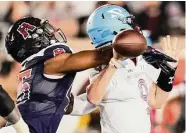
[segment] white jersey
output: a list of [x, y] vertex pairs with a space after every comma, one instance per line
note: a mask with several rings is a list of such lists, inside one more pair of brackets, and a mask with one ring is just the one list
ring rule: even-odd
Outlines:
[[[150, 120], [149, 107], [147, 103], [147, 95], [153, 81], [155, 82], [159, 76], [160, 70], [158, 70], [153, 67], [145, 62], [142, 56], [138, 56], [136, 66], [132, 60], [128, 59], [121, 62], [122, 68], [117, 69], [109, 83], [104, 97], [99, 105], [100, 112], [101, 118], [101, 127], [102, 133], [150, 133], [151, 125]], [[73, 115], [80, 115], [89, 113], [97, 107], [92, 105], [86, 101], [77, 103], [80, 99], [75, 98], [75, 104], [74, 104], [76, 108], [72, 114]], [[90, 82], [99, 72], [94, 70], [90, 75]], [[83, 109], [79, 111], [80, 105]]]
[[145, 71], [146, 67], [148, 64], [143, 60], [142, 56], [138, 56], [137, 59], [137, 64], [135, 65], [133, 61], [129, 59], [121, 62], [122, 66], [122, 68], [118, 69], [117, 70], [113, 76], [109, 84], [105, 95], [102, 101], [99, 106], [100, 108], [101, 121], [102, 133], [150, 133], [151, 125], [150, 120], [149, 107], [147, 103], [147, 96], [149, 89], [151, 86], [153, 81], [148, 77]]

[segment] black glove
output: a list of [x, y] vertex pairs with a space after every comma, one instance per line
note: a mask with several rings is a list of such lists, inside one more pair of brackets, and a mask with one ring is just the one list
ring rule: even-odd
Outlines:
[[168, 74], [171, 71], [176, 69], [174, 68], [167, 63], [168, 62], [177, 62], [176, 60], [169, 56], [149, 46], [148, 45], [146, 52], [142, 55], [145, 61], [149, 64], [153, 66], [158, 69], [161, 68], [163, 72]]

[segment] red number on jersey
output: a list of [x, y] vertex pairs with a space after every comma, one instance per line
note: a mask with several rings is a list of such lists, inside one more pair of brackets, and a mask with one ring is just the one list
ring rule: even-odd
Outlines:
[[29, 69], [25, 71], [24, 71], [19, 74], [19, 82], [23, 82], [23, 79], [26, 79], [30, 77], [31, 75], [31, 70], [33, 69]]
[[55, 48], [57, 49], [53, 50], [54, 57], [63, 53], [65, 53], [65, 50], [62, 48]]
[[21, 90], [18, 95], [21, 95], [21, 97], [18, 96], [18, 100], [17, 101], [18, 103], [22, 102], [26, 102], [30, 97], [30, 84], [27, 82], [25, 82], [23, 81], [31, 77], [31, 75], [32, 69], [29, 69], [25, 71], [20, 73], [18, 79], [20, 86], [20, 90]]
[[31, 30], [29, 31], [34, 31], [34, 30], [36, 27], [35, 26], [28, 23], [23, 22], [21, 25], [20, 24], [17, 30], [23, 37], [25, 40], [27, 39], [29, 35], [28, 31]]
[[141, 98], [145, 101], [147, 101], [148, 89], [147, 85], [145, 81], [146, 80], [140, 79], [139, 78], [138, 85], [139, 89], [140, 87], [140, 92]]
[[[146, 102], [147, 102], [148, 92], [148, 87], [144, 79], [139, 79], [138, 84], [139, 89], [140, 87], [140, 94], [142, 99]], [[150, 107], [148, 107], [146, 108], [147, 114], [148, 116], [150, 113]]]

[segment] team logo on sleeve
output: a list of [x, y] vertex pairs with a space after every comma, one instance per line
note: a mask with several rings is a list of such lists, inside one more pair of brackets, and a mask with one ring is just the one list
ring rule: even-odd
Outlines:
[[29, 32], [27, 31], [34, 31], [36, 27], [35, 26], [28, 23], [23, 22], [21, 25], [20, 24], [17, 30], [22, 36], [25, 40], [30, 36]]
[[53, 50], [54, 57], [61, 54], [65, 53], [65, 50], [62, 48], [55, 48], [57, 49]]

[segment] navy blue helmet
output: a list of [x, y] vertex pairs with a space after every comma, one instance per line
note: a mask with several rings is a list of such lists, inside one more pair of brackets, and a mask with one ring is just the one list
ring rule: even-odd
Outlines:
[[30, 17], [26, 17], [24, 18], [23, 18], [14, 23], [10, 28], [6, 36], [5, 43], [7, 51], [16, 61], [21, 63], [22, 62], [27, 58], [32, 55], [37, 53], [44, 48], [57, 42], [64, 42], [66, 43], [67, 41], [65, 36], [61, 29], [58, 29], [52, 26], [48, 21], [49, 20], [42, 20], [38, 18]]

